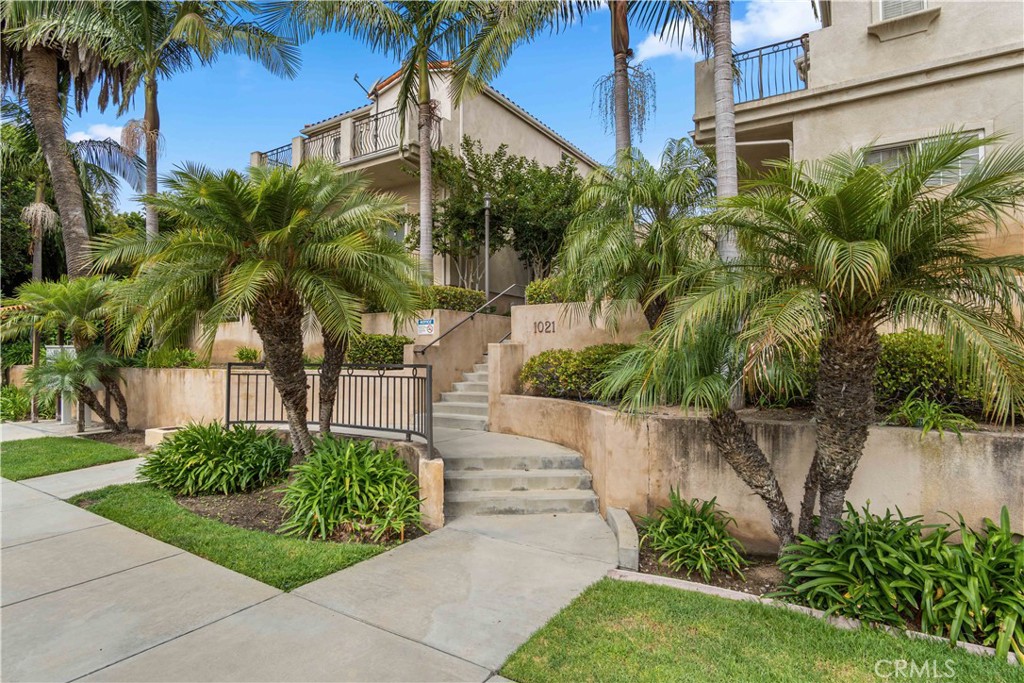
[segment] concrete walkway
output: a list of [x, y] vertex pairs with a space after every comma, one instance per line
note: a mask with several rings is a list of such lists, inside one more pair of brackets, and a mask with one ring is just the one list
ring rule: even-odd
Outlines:
[[[2, 530], [0, 605], [3, 680], [214, 681], [490, 681], [506, 657], [575, 596], [616, 564], [616, 544], [609, 529], [597, 514], [467, 517], [392, 551], [286, 593], [253, 580], [59, 500], [97, 485], [99, 467], [17, 483], [2, 480], [0, 495]], [[464, 442], [463, 435], [441, 433], [437, 444]], [[477, 431], [474, 446], [487, 450]]]
[[[4, 442], [46, 437], [74, 436], [79, 435], [76, 424], [63, 425], [56, 420], [42, 420], [36, 424], [28, 421], [16, 422], [7, 422], [0, 424], [0, 442]], [[84, 434], [93, 434], [105, 432], [105, 428], [93, 426], [85, 431]]]

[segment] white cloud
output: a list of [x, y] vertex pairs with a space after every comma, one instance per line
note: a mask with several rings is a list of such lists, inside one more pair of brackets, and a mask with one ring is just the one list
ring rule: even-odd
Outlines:
[[[740, 18], [736, 18], [735, 8], [732, 30], [734, 44], [737, 50], [743, 50], [794, 38], [820, 27], [820, 23], [815, 19], [812, 4], [807, 0], [750, 0], [746, 5], [746, 13]], [[704, 58], [689, 44], [680, 47], [668, 44], [652, 33], [641, 41], [636, 50], [636, 61], [667, 56], [683, 59], [699, 59]]]
[[116, 141], [120, 141], [123, 126], [115, 126], [101, 123], [91, 125], [84, 131], [77, 131], [70, 134], [67, 138], [73, 142], [78, 142], [86, 140], [103, 140], [110, 138]]

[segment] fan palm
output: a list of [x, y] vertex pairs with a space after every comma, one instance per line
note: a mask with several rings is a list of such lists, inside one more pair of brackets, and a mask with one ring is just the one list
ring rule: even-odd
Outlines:
[[135, 279], [123, 292], [122, 304], [136, 314], [124, 335], [124, 343], [131, 349], [143, 332], [152, 329], [156, 343], [183, 343], [198, 329], [201, 348], [210, 351], [220, 322], [244, 315], [249, 318], [263, 342], [266, 364], [285, 407], [296, 454], [305, 457], [313, 447], [307, 425], [307, 386], [302, 354], [302, 321], [307, 312], [315, 318], [325, 337], [340, 341], [359, 328], [364, 301], [370, 298], [391, 310], [411, 315], [418, 299], [414, 290], [415, 268], [404, 248], [384, 235], [384, 226], [393, 226], [403, 207], [396, 197], [368, 192], [369, 181], [358, 172], [346, 172], [325, 161], [313, 160], [294, 168], [254, 166], [247, 175], [231, 170], [219, 173], [195, 165], [178, 169], [165, 180], [170, 191], [145, 199], [181, 226], [148, 242], [141, 236], [97, 239], [97, 265], [102, 268], [121, 263], [133, 264]]
[[[892, 169], [866, 163], [867, 148], [831, 156], [818, 162], [780, 162], [713, 217], [721, 228], [736, 231], [742, 255], [736, 262], [708, 266], [706, 283], [670, 302], [653, 342], [666, 350], [682, 345], [706, 325], [727, 322], [735, 327], [749, 382], [776, 358], [819, 351], [819, 361], [815, 400], [816, 450], [806, 484], [800, 531], [810, 532], [815, 499], [821, 519], [816, 533], [822, 540], [835, 532], [848, 489], [875, 416], [873, 382], [880, 349], [877, 330], [880, 325], [921, 328], [942, 335], [949, 349], [951, 365], [982, 392], [986, 411], [995, 419], [1007, 420], [1024, 407], [1024, 330], [1019, 312], [1024, 308], [1024, 256], [984, 257], [977, 238], [1001, 226], [1009, 212], [1018, 211], [1024, 199], [1024, 148], [997, 145], [998, 140], [945, 131], [911, 151]], [[963, 155], [986, 146], [985, 159], [961, 174]], [[959, 173], [958, 183], [940, 188], [938, 180]]]
[[[126, 93], [135, 93], [141, 85], [144, 93], [143, 119], [130, 121], [124, 129], [123, 144], [136, 151], [143, 150], [146, 161], [145, 193], [151, 196], [157, 192], [157, 159], [160, 134], [160, 116], [158, 106], [158, 81], [190, 69], [197, 62], [204, 65], [212, 62], [222, 53], [242, 54], [260, 63], [272, 73], [289, 77], [295, 76], [299, 58], [294, 45], [253, 22], [243, 18], [243, 14], [258, 14], [259, 7], [249, 2], [200, 2], [194, 1], [142, 2], [134, 1], [105, 3], [104, 14], [115, 37], [117, 51], [131, 61], [131, 69], [124, 85]], [[158, 218], [155, 207], [146, 205], [146, 232], [151, 238], [159, 232]], [[131, 105], [132, 97], [122, 100], [119, 114], [124, 113]]]
[[629, 149], [621, 153], [614, 168], [596, 170], [586, 181], [577, 206], [578, 215], [571, 225], [557, 261], [568, 289], [578, 300], [587, 301], [592, 321], [603, 311], [611, 312], [613, 318], [623, 308], [641, 306], [649, 324], [653, 328], [674, 291], [663, 288], [664, 281], [676, 278], [680, 270], [695, 260], [706, 260], [714, 244], [693, 217], [707, 212], [714, 197], [714, 165], [697, 147], [678, 139], [667, 144], [659, 167], [654, 167], [638, 152]]
[[0, 33], [2, 37], [2, 80], [4, 89], [25, 97], [42, 153], [48, 167], [61, 220], [68, 272], [73, 277], [87, 273], [89, 237], [85, 203], [75, 165], [68, 151], [61, 92], [70, 89], [77, 111], [82, 111], [94, 85], [99, 85], [98, 106], [104, 110], [109, 100], [120, 101], [127, 71], [126, 62], [112, 51], [109, 27], [99, 10], [102, 3], [70, 0], [27, 0], [0, 4]]
[[[117, 383], [117, 368], [121, 360], [92, 345], [80, 353], [60, 352], [27, 372], [25, 378], [33, 397], [41, 396], [46, 397], [73, 394], [101, 418], [106, 428], [114, 432], [121, 432], [127, 430], [126, 416], [123, 412], [120, 421], [115, 422], [103, 403], [99, 400], [92, 388], [98, 384], [108, 385]], [[85, 412], [81, 409], [78, 413], [78, 431], [85, 431]]]
[[[123, 431], [127, 429], [127, 404], [113, 368], [117, 366], [107, 354], [97, 352], [97, 339], [110, 331], [114, 310], [111, 305], [114, 290], [118, 285], [112, 278], [93, 275], [70, 280], [65, 277], [53, 282], [28, 282], [19, 287], [14, 298], [4, 302], [0, 338], [9, 339], [31, 331], [39, 333], [61, 330], [70, 336], [77, 356], [88, 359], [95, 375], [75, 386], [77, 397], [94, 411], [112, 431]], [[101, 383], [118, 407], [118, 417], [115, 421], [89, 387], [96, 382]]]

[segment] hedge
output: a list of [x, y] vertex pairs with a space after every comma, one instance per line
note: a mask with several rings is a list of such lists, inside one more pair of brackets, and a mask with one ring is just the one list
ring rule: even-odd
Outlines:
[[554, 276], [535, 280], [528, 284], [525, 290], [525, 300], [528, 305], [540, 304], [563, 303], [569, 302], [571, 299], [565, 290], [564, 282], [561, 277]]
[[631, 346], [623, 344], [603, 344], [588, 347], [578, 351], [566, 349], [557, 349], [545, 351], [529, 359], [524, 366], [520, 374], [520, 379], [527, 393], [554, 398], [565, 398], [585, 401], [596, 399], [592, 386], [601, 378], [611, 362]]
[[459, 287], [434, 285], [427, 290], [426, 308], [470, 312], [474, 312], [485, 304], [487, 300], [484, 292]]
[[406, 336], [379, 334], [355, 334], [350, 340], [346, 357], [347, 363], [358, 364], [378, 364], [395, 365], [404, 363], [404, 346], [414, 341]]

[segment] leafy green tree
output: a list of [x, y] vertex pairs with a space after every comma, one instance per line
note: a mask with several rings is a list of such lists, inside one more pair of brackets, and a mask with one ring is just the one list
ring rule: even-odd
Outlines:
[[[223, 53], [244, 55], [260, 63], [272, 73], [289, 77], [295, 76], [299, 58], [295, 45], [259, 25], [250, 15], [259, 20], [260, 6], [251, 2], [204, 2], [189, 0], [166, 2], [115, 2], [103, 4], [104, 16], [114, 37], [113, 49], [131, 65], [124, 86], [126, 93], [135, 93], [141, 86], [144, 96], [144, 118], [130, 121], [124, 130], [123, 143], [135, 151], [142, 150], [145, 156], [145, 193], [153, 196], [157, 191], [157, 160], [160, 137], [160, 117], [158, 105], [158, 85], [160, 80], [190, 69], [197, 63], [207, 66]], [[146, 232], [152, 238], [159, 232], [159, 220], [154, 206], [146, 206]], [[119, 113], [124, 114], [131, 106], [133, 97], [129, 96], [122, 101]]]
[[[1005, 421], [1024, 408], [1024, 327], [1020, 316], [1024, 306], [1024, 256], [985, 257], [977, 241], [1024, 203], [1024, 148], [998, 145], [998, 140], [947, 131], [909, 153], [890, 169], [866, 163], [867, 149], [833, 155], [816, 162], [781, 162], [710, 219], [722, 229], [735, 230], [742, 252], [738, 261], [719, 263], [705, 270], [706, 281], [673, 299], [651, 337], [649, 359], [677, 357], [693, 339], [709, 330], [729, 343], [721, 363], [730, 370], [718, 380], [709, 375], [688, 391], [708, 393], [699, 402], [735, 427], [734, 414], [722, 397], [743, 373], [751, 383], [779, 358], [807, 357], [816, 350], [819, 359], [815, 393], [816, 450], [805, 484], [799, 531], [811, 535], [815, 501], [821, 518], [814, 535], [821, 541], [835, 533], [848, 490], [876, 414], [873, 382], [881, 350], [877, 329], [882, 325], [919, 328], [941, 334], [958, 377], [981, 391], [985, 409], [991, 417]], [[631, 397], [634, 409], [648, 407], [664, 389], [658, 370], [669, 366], [646, 361], [631, 368], [636, 384], [654, 387]], [[751, 487], [776, 480], [771, 464], [758, 460], [741, 469], [723, 449], [722, 454]], [[959, 175], [963, 156], [983, 146], [986, 153], [978, 165]], [[952, 174], [961, 176], [957, 183], [939, 188], [938, 183]], [[773, 510], [773, 524], [789, 512]]]
[[[210, 352], [219, 323], [242, 316], [251, 320], [263, 343], [266, 364], [286, 410], [293, 446], [298, 456], [307, 456], [313, 446], [307, 425], [307, 387], [302, 352], [303, 321], [308, 315], [317, 322], [328, 344], [343, 348], [344, 339], [360, 329], [361, 313], [369, 299], [389, 312], [411, 316], [418, 301], [414, 266], [403, 246], [386, 236], [386, 228], [393, 225], [402, 205], [395, 196], [370, 193], [368, 179], [357, 172], [346, 172], [325, 161], [312, 160], [295, 169], [282, 167], [253, 167], [246, 175], [236, 171], [214, 172], [200, 166], [186, 166], [167, 177], [169, 191], [145, 199], [179, 226], [147, 242], [145, 236], [97, 238], [97, 265], [102, 268], [124, 263], [134, 265], [134, 281], [122, 292], [121, 304], [134, 315], [123, 336], [130, 351], [145, 331], [152, 330], [156, 345], [181, 345], [196, 333], [203, 349]], [[333, 378], [321, 368], [322, 389], [336, 388], [338, 363]]]
[[583, 183], [575, 162], [564, 157], [557, 166], [544, 167], [534, 163], [527, 168], [521, 186], [517, 188], [506, 221], [509, 226], [509, 243], [517, 253], [519, 258], [530, 270], [531, 278], [547, 277], [575, 216], [575, 207], [582, 193]]
[[623, 310], [640, 306], [651, 328], [655, 326], [669, 300], [690, 286], [682, 275], [691, 273], [693, 265], [708, 258], [711, 246], [710, 235], [698, 218], [709, 211], [715, 193], [714, 166], [700, 150], [687, 142], [669, 141], [657, 168], [636, 151], [628, 151], [620, 155], [614, 168], [599, 168], [587, 179], [576, 207], [578, 213], [564, 242], [558, 261], [568, 291], [574, 300], [583, 302], [593, 320], [603, 311], [616, 315]]

